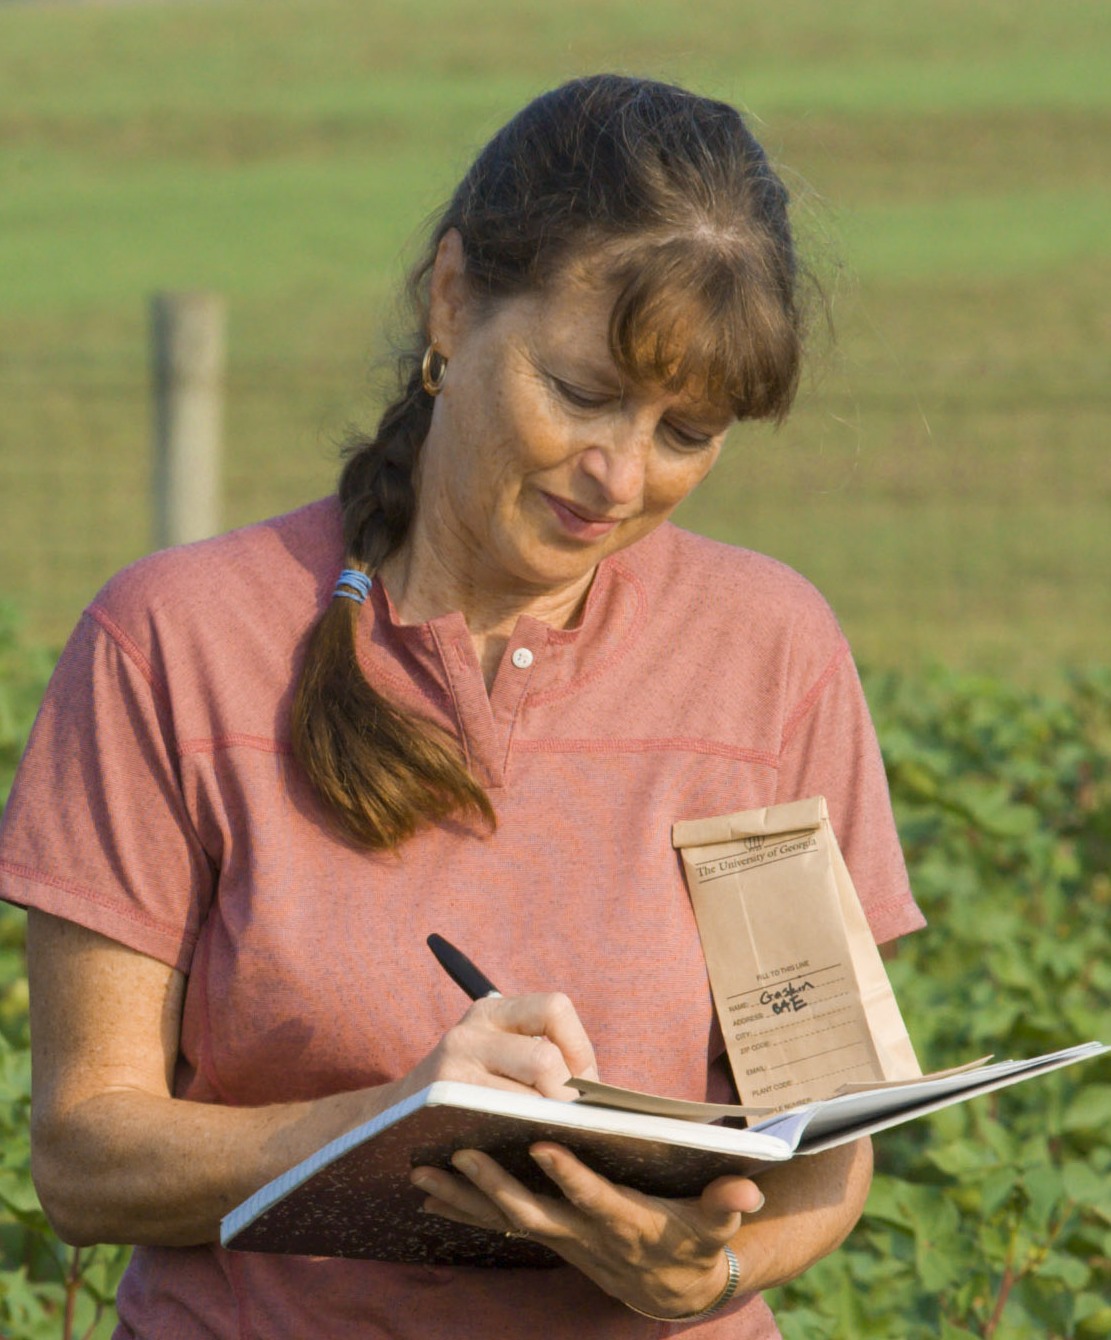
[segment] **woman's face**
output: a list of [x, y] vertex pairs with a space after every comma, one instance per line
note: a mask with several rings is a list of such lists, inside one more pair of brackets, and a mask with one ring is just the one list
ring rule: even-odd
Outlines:
[[608, 329], [614, 294], [592, 285], [584, 274], [572, 273], [549, 293], [508, 299], [480, 317], [463, 281], [458, 235], [450, 234], [442, 245], [431, 285], [431, 331], [448, 364], [444, 387], [435, 404], [432, 427], [420, 459], [420, 526], [463, 580], [487, 591], [554, 591], [587, 580], [600, 559], [635, 542], [659, 526], [713, 467], [732, 416], [730, 410], [690, 395], [630, 382], [617, 368], [608, 345]]

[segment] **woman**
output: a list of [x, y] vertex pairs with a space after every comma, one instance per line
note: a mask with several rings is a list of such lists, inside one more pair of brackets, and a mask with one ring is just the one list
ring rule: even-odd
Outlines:
[[[222, 1213], [322, 1143], [438, 1077], [563, 1096], [572, 1073], [698, 1099], [731, 1092], [691, 910], [669, 837], [672, 822], [823, 792], [878, 940], [921, 924], [908, 891], [875, 742], [846, 643], [827, 607], [803, 580], [766, 558], [702, 540], [663, 523], [710, 470], [733, 420], [784, 416], [797, 386], [801, 324], [785, 192], [735, 110], [663, 85], [609, 76], [575, 81], [528, 106], [486, 147], [456, 192], [414, 277], [419, 334], [375, 437], [352, 451], [335, 499], [197, 546], [149, 557], [114, 579], [87, 611], [57, 669], [7, 811], [0, 855], [4, 896], [27, 906], [35, 1056], [35, 1175], [43, 1202], [65, 1239], [140, 1243], [120, 1292], [120, 1336], [653, 1336], [685, 1323], [737, 1340], [778, 1334], [759, 1294], [835, 1248], [859, 1215], [870, 1177], [866, 1143], [748, 1179], [722, 1178], [693, 1201], [660, 1201], [605, 1182], [556, 1145], [535, 1147], [553, 1194], [529, 1194], [486, 1157], [461, 1150], [454, 1172], [414, 1169], [414, 1191], [430, 1213], [538, 1239], [568, 1264], [550, 1271], [432, 1268], [226, 1253], [214, 1246]], [[423, 946], [433, 929], [467, 949], [508, 993], [466, 1010]]]

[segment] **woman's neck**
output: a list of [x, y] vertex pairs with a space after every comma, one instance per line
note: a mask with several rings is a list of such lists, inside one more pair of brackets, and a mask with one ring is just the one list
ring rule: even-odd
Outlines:
[[534, 589], [526, 587], [491, 586], [473, 572], [461, 573], [441, 556], [434, 546], [421, 543], [416, 535], [384, 563], [380, 576], [402, 624], [422, 623], [451, 612], [460, 612], [466, 623], [489, 691], [518, 618], [527, 615], [556, 628], [568, 628], [577, 618], [593, 579], [593, 570], [571, 585], [552, 589]]

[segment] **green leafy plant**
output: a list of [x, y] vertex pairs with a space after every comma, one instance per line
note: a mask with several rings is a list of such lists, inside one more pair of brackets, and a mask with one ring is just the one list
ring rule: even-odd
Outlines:
[[[1055, 696], [1022, 692], [998, 682], [937, 671], [917, 675], [873, 677], [868, 683], [914, 887], [931, 925], [907, 940], [890, 973], [924, 1066], [935, 1069], [989, 1053], [1020, 1056], [1111, 1034], [1111, 672], [1073, 676]], [[877, 1139], [877, 1175], [864, 1218], [844, 1248], [771, 1298], [787, 1340], [952, 1340], [969, 1336], [1005, 1340], [1096, 1340], [1111, 1333], [1107, 1284], [1111, 1271], [1111, 1068], [1101, 1060], [942, 1112]], [[116, 1318], [112, 1301], [129, 1249], [105, 1246], [77, 1252], [54, 1237], [33, 1193], [29, 1169], [30, 1071], [21, 913], [0, 906], [0, 1334], [22, 1340], [87, 1340], [108, 1335]], [[11, 613], [0, 608], [0, 800], [4, 799], [53, 658], [21, 643]]]
[[[130, 1249], [104, 1245], [82, 1251], [65, 1245], [53, 1234], [35, 1195], [30, 1176], [30, 1063], [27, 983], [23, 951], [24, 914], [6, 905], [0, 905], [0, 1334], [18, 1340], [82, 1340], [109, 1335], [114, 1322], [114, 1293]], [[18, 623], [12, 607], [0, 604], [0, 806], [7, 800], [14, 772], [55, 658], [46, 649], [26, 645], [18, 635]]]
[[[1021, 1056], [1111, 1034], [1111, 673], [1076, 674], [1057, 697], [1023, 693], [996, 682], [935, 671], [920, 677], [874, 677], [869, 685], [913, 885], [931, 925], [906, 942], [890, 971], [924, 1067], [938, 1068], [987, 1054]], [[954, 1108], [877, 1139], [877, 1176], [862, 1223], [841, 1251], [777, 1294], [777, 1312], [788, 1340], [842, 1337], [913, 1340], [974, 1336], [1010, 1340], [1093, 1339], [1111, 1334], [1107, 1281], [1111, 1278], [1111, 1071], [1103, 1060]]]

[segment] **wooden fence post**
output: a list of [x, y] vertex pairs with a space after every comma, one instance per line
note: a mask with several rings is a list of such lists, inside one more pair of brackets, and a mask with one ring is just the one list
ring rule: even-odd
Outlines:
[[156, 549], [211, 536], [219, 530], [220, 449], [225, 348], [225, 307], [222, 295], [197, 292], [155, 294], [150, 308], [154, 405], [153, 538]]

